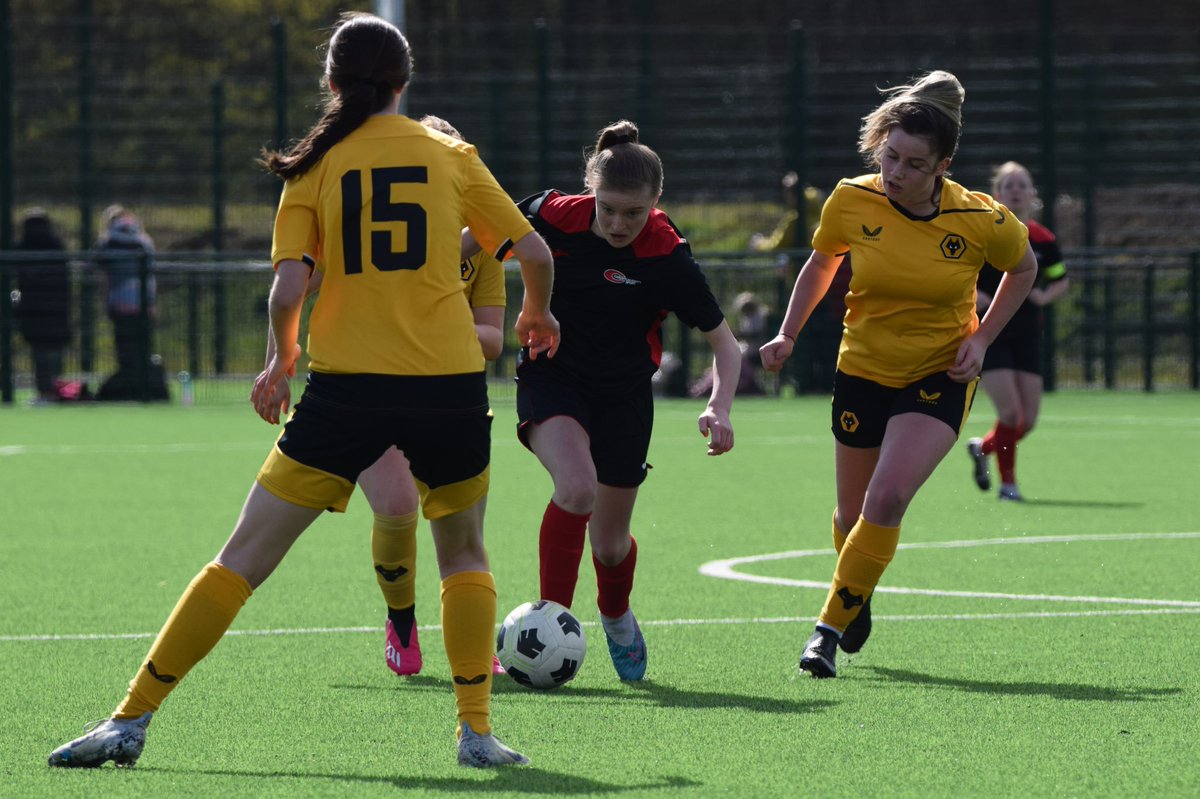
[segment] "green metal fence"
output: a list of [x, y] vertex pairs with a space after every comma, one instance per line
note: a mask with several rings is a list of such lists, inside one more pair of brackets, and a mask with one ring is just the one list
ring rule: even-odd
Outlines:
[[[633, 118], [666, 164], [665, 207], [701, 254], [723, 302], [752, 289], [778, 312], [787, 298], [770, 257], [745, 253], [750, 234], [770, 229], [779, 213], [779, 177], [790, 168], [819, 188], [864, 170], [854, 147], [860, 118], [879, 102], [877, 87], [894, 85], [932, 67], [953, 70], [966, 85], [965, 127], [953, 177], [971, 188], [986, 189], [994, 165], [1015, 158], [1031, 167], [1046, 204], [1042, 217], [1072, 256], [1072, 294], [1054, 309], [1051, 382], [1066, 386], [1196, 388], [1195, 253], [1200, 247], [1200, 4], [1154, 0], [1096, 5], [1094, 0], [1013, 0], [998, 17], [995, 5], [866, 0], [856, 3], [693, 0], [683, 16], [678, 5], [645, 0], [636, 7], [515, 0], [502, 5], [405, 3], [417, 72], [407, 95], [408, 113], [442, 115], [463, 131], [514, 198], [551, 186], [578, 191], [585, 147], [600, 127], [619, 117]], [[78, 328], [69, 360], [71, 374], [94, 381], [111, 368], [111, 333], [84, 252], [95, 243], [99, 210], [114, 200], [136, 209], [156, 242], [161, 300], [151, 345], [169, 373], [194, 372], [200, 402], [208, 379], [215, 395], [258, 369], [267, 256], [279, 183], [255, 165], [258, 152], [302, 135], [319, 113], [320, 44], [342, 7], [371, 10], [375, 4], [309, 0], [290, 4], [283, 19], [252, 3], [145, 0], [135, 8], [112, 0], [0, 0], [0, 264], [13, 242], [12, 219], [24, 207], [45, 206], [73, 249]], [[0, 399], [8, 401], [28, 383], [28, 353], [0, 304]], [[677, 393], [703, 369], [703, 343], [668, 327], [667, 344], [685, 365], [666, 386]], [[816, 365], [787, 375], [782, 387], [819, 391], [830, 345], [826, 333], [802, 344]], [[14, 287], [7, 271], [0, 270], [0, 299]]]
[[[1157, 251], [1079, 250], [1066, 252], [1072, 287], [1049, 316], [1047, 385], [1060, 388], [1095, 388], [1155, 391], [1200, 388], [1200, 250]], [[158, 296], [152, 317], [147, 315], [144, 360], [166, 373], [173, 399], [178, 400], [178, 377], [185, 372], [197, 404], [243, 400], [250, 380], [262, 368], [267, 326], [266, 305], [272, 274], [269, 262], [239, 255], [179, 254], [156, 257], [153, 266]], [[87, 384], [94, 392], [117, 367], [112, 326], [105, 313], [101, 274], [86, 252], [69, 255], [72, 278], [72, 332], [62, 379]], [[711, 286], [736, 328], [732, 307], [736, 295], [751, 291], [769, 310], [768, 333], [775, 330], [792, 288], [792, 269], [780, 267], [777, 257], [739, 253], [699, 253]], [[841, 329], [834, 296], [829, 309], [820, 308], [798, 339], [796, 354], [780, 379], [765, 378], [767, 390], [806, 393], [828, 392]], [[679, 367], [662, 376], [661, 390], [666, 394], [683, 395], [702, 376], [712, 357], [703, 338], [671, 317], [663, 332], [669, 362]], [[8, 403], [33, 398], [30, 348], [13, 327], [11, 305], [0, 304], [0, 392]], [[490, 367], [501, 391], [511, 390], [517, 347], [510, 329], [504, 356]], [[516, 318], [522, 293], [517, 272], [508, 272], [509, 323]], [[0, 253], [0, 281], [10, 280], [17, 258], [27, 262], [29, 254]]]
[[[967, 86], [964, 135], [953, 175], [967, 186], [986, 188], [992, 167], [1012, 158], [1030, 165], [1047, 201], [1043, 219], [1068, 246], [1196, 246], [1200, 200], [1200, 45], [1200, 3], [1112, 4], [1101, 13], [1085, 0], [1026, 0], [1006, 6], [1002, 25], [987, 4], [906, 3], [898, 19], [893, 3], [865, 1], [840, 10], [815, 0], [786, 4], [749, 0], [714, 17], [707, 2], [682, 19], [666, 4], [649, 2], [633, 19], [603, 7], [580, 11], [568, 3], [542, 18], [542, 3], [520, 2], [459, 16], [438, 4], [409, 4], [410, 36], [418, 64], [407, 108], [448, 118], [476, 145], [508, 191], [518, 197], [552, 186], [578, 189], [584, 150], [600, 127], [619, 117], [634, 118], [666, 164], [666, 201], [698, 208], [693, 244], [706, 250], [742, 247], [751, 232], [721, 222], [742, 203], [777, 201], [780, 176], [789, 168], [820, 188], [864, 170], [854, 145], [860, 118], [878, 102], [876, 87], [894, 85], [933, 66], [953, 70]], [[162, 249], [267, 250], [278, 183], [253, 164], [259, 150], [300, 136], [317, 117], [319, 44], [343, 3], [314, 0], [294, 5], [285, 22], [254, 5], [148, 2], [136, 8], [99, 0], [0, 0], [0, 183], [0, 250], [9, 245], [12, 212], [34, 204], [52, 208], [74, 247], [92, 246], [99, 209], [115, 200], [138, 209]]]

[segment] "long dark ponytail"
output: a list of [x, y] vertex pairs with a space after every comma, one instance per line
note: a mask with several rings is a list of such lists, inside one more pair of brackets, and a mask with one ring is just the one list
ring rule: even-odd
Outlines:
[[396, 91], [406, 87], [412, 72], [412, 57], [407, 41], [397, 28], [381, 18], [368, 13], [351, 12], [343, 14], [329, 41], [324, 78], [338, 89], [329, 93], [323, 115], [307, 134], [286, 153], [263, 149], [260, 161], [269, 171], [285, 179], [301, 175], [311, 169], [332, 147], [359, 127], [370, 116], [387, 107]]

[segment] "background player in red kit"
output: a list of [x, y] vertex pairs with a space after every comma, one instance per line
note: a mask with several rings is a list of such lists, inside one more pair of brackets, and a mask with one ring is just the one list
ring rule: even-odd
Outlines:
[[[992, 430], [983, 438], [971, 438], [966, 445], [974, 463], [975, 480], [982, 491], [991, 488], [987, 455], [996, 453], [1001, 479], [998, 497], [1002, 500], [1022, 500], [1015, 473], [1017, 442], [1029, 434], [1036, 422], [1043, 392], [1043, 307], [1059, 299], [1070, 287], [1061, 251], [1053, 233], [1031, 217], [1042, 206], [1028, 168], [1010, 160], [996, 169], [993, 179], [992, 194], [1029, 228], [1029, 241], [1037, 260], [1037, 279], [1027, 298], [989, 348], [984, 360], [981, 384], [996, 408], [997, 420]], [[981, 313], [991, 304], [1002, 274], [987, 264], [980, 273], [977, 285], [976, 304]]]
[[708, 454], [717, 456], [733, 448], [734, 440], [729, 414], [740, 371], [739, 347], [687, 243], [666, 215], [656, 208], [663, 186], [662, 162], [652, 150], [638, 142], [638, 128], [624, 120], [603, 129], [585, 168], [586, 195], [566, 195], [552, 189], [518, 204], [551, 248], [558, 271], [550, 310], [562, 326], [562, 342], [555, 359], [529, 359], [523, 351], [517, 370], [518, 435], [551, 475], [555, 487], [540, 528], [540, 596], [571, 607], [587, 531], [598, 583], [598, 604], [611, 658], [621, 680], [639, 680], [646, 671], [646, 644], [629, 605], [638, 551], [630, 526], [635, 499], [649, 467], [646, 462], [653, 422], [651, 378], [661, 362], [661, 325], [669, 311], [704, 334], [714, 352], [714, 381], [708, 404], [698, 420], [699, 431], [708, 438]]

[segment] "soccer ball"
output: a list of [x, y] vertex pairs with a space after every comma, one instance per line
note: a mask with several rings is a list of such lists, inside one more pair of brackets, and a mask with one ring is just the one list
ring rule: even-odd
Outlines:
[[497, 657], [509, 676], [521, 685], [536, 689], [553, 689], [568, 682], [576, 676], [583, 662], [586, 650], [586, 640], [580, 623], [566, 606], [548, 600], [523, 603], [509, 613], [501, 625], [497, 639]]

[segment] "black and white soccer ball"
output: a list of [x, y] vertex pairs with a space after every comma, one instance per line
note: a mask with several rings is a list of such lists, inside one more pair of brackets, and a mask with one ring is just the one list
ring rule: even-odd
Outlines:
[[561, 686], [574, 678], [582, 665], [586, 651], [586, 640], [581, 624], [567, 607], [553, 601], [540, 600], [522, 604], [509, 613], [501, 625], [497, 639], [497, 657], [509, 676], [521, 685], [536, 689], [551, 689]]

